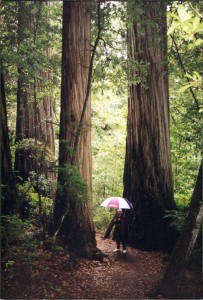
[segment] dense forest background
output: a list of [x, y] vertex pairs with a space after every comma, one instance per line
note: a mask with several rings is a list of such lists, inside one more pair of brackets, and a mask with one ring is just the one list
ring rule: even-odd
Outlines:
[[[95, 230], [104, 232], [116, 211], [100, 207], [101, 201], [110, 196], [125, 196], [134, 204], [134, 211], [129, 214], [132, 247], [138, 245], [142, 248], [172, 251], [186, 221], [192, 196], [200, 201], [200, 190], [195, 194], [195, 184], [202, 182], [198, 174], [201, 162], [202, 140], [202, 63], [203, 5], [201, 1], [164, 1], [163, 7], [158, 0], [146, 6], [145, 1], [106, 1], [102, 2], [54, 1], [1, 1], [0, 7], [1, 15], [1, 126], [1, 233], [3, 266], [6, 276], [11, 273], [14, 262], [8, 255], [10, 247], [18, 245], [20, 249], [33, 246], [39, 239], [46, 243], [57, 243], [57, 238], [61, 239], [70, 252], [83, 257], [99, 257], [101, 254], [95, 243]], [[150, 232], [147, 224], [153, 222], [160, 228], [160, 220], [168, 223], [172, 237], [160, 246], [156, 235]], [[146, 118], [146, 132], [151, 132], [146, 139], [140, 133], [138, 141], [134, 142], [131, 132], [143, 132], [137, 121]], [[133, 108], [140, 94], [142, 110], [133, 118]], [[192, 248], [196, 245], [197, 254], [201, 252], [201, 231], [196, 243], [196, 235]], [[164, 72], [166, 78], [164, 87], [156, 81], [160, 72]], [[159, 108], [149, 113], [147, 103], [152, 103], [153, 96], [158, 101], [152, 105]], [[161, 217], [158, 221], [150, 216], [150, 210]], [[157, 174], [145, 182], [140, 173], [146, 178], [147, 174]], [[156, 66], [159, 59], [164, 67], [164, 71]], [[198, 228], [200, 228], [202, 213], [198, 214]], [[156, 118], [160, 120], [164, 116], [161, 124], [155, 126]], [[133, 213], [136, 217], [138, 224], [134, 224]], [[154, 243], [147, 243], [152, 235]], [[150, 180], [156, 188], [156, 192], [151, 186]], [[142, 189], [137, 188], [137, 179]], [[171, 191], [165, 193], [169, 185]]]

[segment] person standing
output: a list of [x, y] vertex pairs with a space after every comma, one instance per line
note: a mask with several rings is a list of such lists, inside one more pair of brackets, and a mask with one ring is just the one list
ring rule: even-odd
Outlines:
[[127, 252], [126, 248], [127, 240], [127, 231], [128, 233], [127, 226], [127, 222], [126, 218], [123, 213], [122, 209], [118, 209], [114, 220], [113, 220], [115, 227], [113, 234], [113, 240], [117, 241], [116, 242], [117, 248], [113, 251], [120, 251], [120, 247], [122, 243], [123, 250], [123, 253], [125, 253]]

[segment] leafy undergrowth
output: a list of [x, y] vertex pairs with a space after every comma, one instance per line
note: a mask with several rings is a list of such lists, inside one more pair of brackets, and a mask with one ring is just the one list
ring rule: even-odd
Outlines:
[[[150, 299], [150, 292], [154, 290], [163, 275], [164, 270], [166, 266], [165, 254], [158, 252], [149, 252], [133, 249], [129, 247], [127, 254], [113, 252], [116, 243], [110, 239], [104, 240], [99, 232], [97, 238], [98, 247], [107, 255], [103, 262], [81, 259], [77, 259], [73, 262], [70, 258], [61, 248], [53, 249], [45, 249], [40, 243], [35, 250], [29, 250], [19, 251], [18, 247], [12, 249], [9, 260], [11, 263], [10, 267], [7, 271], [5, 282], [5, 289], [7, 294], [2, 298], [7, 299]], [[198, 299], [202, 298], [203, 291], [201, 287], [201, 281], [192, 270], [186, 272], [185, 278], [177, 299]]]

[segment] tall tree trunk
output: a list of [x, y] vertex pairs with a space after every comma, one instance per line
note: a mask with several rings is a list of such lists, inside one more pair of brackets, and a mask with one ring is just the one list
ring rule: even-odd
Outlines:
[[130, 85], [129, 89], [128, 110], [126, 152], [125, 168], [124, 173], [124, 196], [132, 202], [134, 207], [134, 215], [129, 215], [130, 223], [130, 243], [134, 246], [149, 249], [162, 249], [166, 250], [173, 247], [175, 237], [170, 230], [167, 221], [163, 218], [165, 210], [175, 209], [175, 205], [173, 197], [172, 172], [170, 153], [169, 124], [169, 109], [168, 80], [166, 60], [167, 45], [166, 24], [166, 7], [163, 1], [156, 0], [154, 4], [142, 0], [142, 6], [137, 11], [145, 11], [141, 15], [137, 16], [138, 20], [133, 26], [130, 33], [131, 44], [130, 47], [130, 58], [135, 66], [131, 71], [131, 80], [138, 82]]
[[[62, 78], [60, 131], [59, 162], [58, 187], [56, 198], [53, 218], [54, 224], [54, 228], [61, 237], [63, 236], [65, 242], [68, 246], [70, 252], [83, 257], [93, 257], [97, 251], [93, 221], [91, 192], [92, 194], [92, 180], [91, 182], [92, 170], [91, 135], [91, 109], [90, 96], [88, 100], [77, 147], [75, 149], [75, 143], [77, 136], [80, 121], [87, 93], [88, 83], [88, 77], [90, 69], [91, 53], [91, 18], [89, 2], [67, 1], [63, 1], [63, 29], [62, 52]], [[76, 174], [77, 167], [82, 177], [78, 180], [81, 186], [83, 181], [87, 183], [88, 196], [88, 200], [83, 199], [84, 194], [79, 195], [81, 187], [75, 185], [75, 181], [71, 181]], [[72, 152], [77, 149], [76, 153]]]
[[[18, 175], [24, 180], [28, 179], [30, 172], [45, 172], [48, 178], [55, 179], [55, 172], [49, 170], [49, 172], [46, 171], [50, 166], [54, 159], [55, 151], [55, 132], [53, 123], [54, 117], [54, 112], [53, 107], [54, 105], [52, 96], [44, 96], [40, 103], [37, 99], [38, 94], [43, 90], [38, 80], [33, 77], [34, 85], [29, 83], [28, 78], [26, 78], [24, 67], [18, 66], [18, 72], [17, 107], [16, 130], [16, 142], [21, 143], [24, 141], [26, 145], [22, 145], [16, 150], [15, 159], [15, 169]], [[32, 4], [30, 4], [30, 11], [27, 11], [29, 7], [28, 4], [23, 2], [19, 2], [18, 34], [18, 44], [19, 48], [25, 42], [26, 36], [26, 31], [28, 28], [33, 31], [33, 36], [34, 44], [37, 37], [37, 33], [39, 24], [37, 24], [35, 29], [32, 23], [34, 18], [32, 14]], [[47, 82], [50, 78], [50, 71], [44, 71], [42, 75]], [[47, 57], [51, 58], [51, 49], [47, 49], [46, 52]], [[45, 159], [49, 156], [50, 160]]]
[[195, 186], [188, 211], [184, 226], [172, 254], [168, 265], [160, 286], [158, 294], [159, 293], [170, 299], [176, 297], [178, 289], [180, 288], [183, 277], [191, 254], [198, 236], [203, 217], [202, 194], [202, 162], [201, 164]]
[[16, 207], [16, 198], [15, 179], [13, 173], [12, 167], [11, 154], [9, 140], [9, 136], [7, 122], [6, 98], [5, 95], [4, 80], [2, 70], [1, 71], [0, 75], [1, 77], [1, 121], [0, 119], [1, 125], [0, 133], [1, 147], [1, 214], [4, 215], [10, 214], [14, 213], [14, 211]]

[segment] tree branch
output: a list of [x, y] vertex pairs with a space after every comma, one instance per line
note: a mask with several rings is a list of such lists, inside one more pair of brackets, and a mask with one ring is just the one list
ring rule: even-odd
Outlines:
[[[182, 69], [185, 75], [186, 74], [187, 74], [186, 70], [185, 68], [180, 54], [179, 51], [177, 44], [173, 36], [171, 34], [170, 36], [174, 44], [178, 58], [179, 61]], [[196, 105], [197, 109], [198, 111], [199, 109], [199, 104], [197, 99], [193, 91], [192, 87], [189, 87], [189, 89], [192, 95]], [[189, 82], [189, 78], [186, 77], [186, 79], [189, 84], [190, 80]]]

